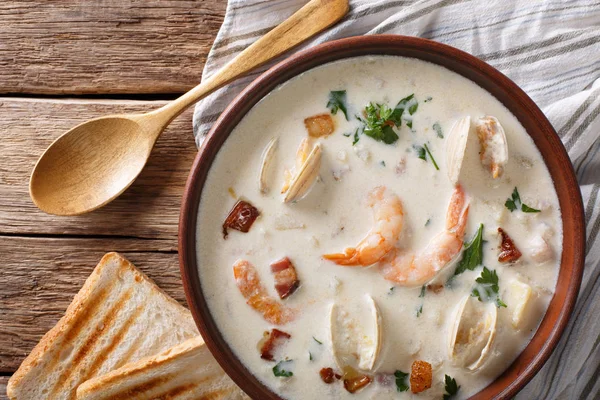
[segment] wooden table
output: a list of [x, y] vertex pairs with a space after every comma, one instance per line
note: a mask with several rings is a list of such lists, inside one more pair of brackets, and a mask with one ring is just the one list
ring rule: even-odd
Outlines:
[[185, 303], [179, 275], [177, 252], [177, 230], [180, 202], [186, 178], [196, 151], [192, 134], [190, 110], [177, 118], [159, 140], [148, 165], [136, 182], [116, 201], [91, 214], [75, 217], [57, 217], [44, 214], [35, 207], [28, 194], [28, 179], [35, 162], [45, 148], [62, 132], [82, 121], [109, 113], [150, 110], [194, 86], [200, 79], [205, 58], [223, 19], [226, 0], [61, 0], [0, 0], [0, 383], [0, 398], [4, 398], [6, 381], [46, 331], [55, 324], [103, 254], [109, 251], [121, 252], [181, 303]]

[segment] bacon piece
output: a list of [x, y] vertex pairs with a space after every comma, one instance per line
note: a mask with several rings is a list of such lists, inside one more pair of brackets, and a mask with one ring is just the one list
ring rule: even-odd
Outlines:
[[342, 376], [334, 372], [332, 368], [322, 368], [320, 371], [320, 376], [323, 381], [327, 384], [329, 384], [333, 383], [335, 379], [339, 380]]
[[234, 206], [228, 215], [222, 227], [223, 229], [223, 236], [225, 240], [228, 235], [228, 228], [234, 229], [242, 232], [247, 233], [256, 219], [260, 214], [257, 208], [256, 208], [248, 202], [241, 200], [239, 200]]
[[261, 358], [270, 361], [275, 361], [273, 351], [286, 340], [291, 338], [291, 335], [275, 328], [270, 331], [266, 340], [262, 345], [261, 350]]
[[426, 286], [427, 290], [432, 292], [436, 294], [438, 294], [444, 289], [444, 285], [440, 284], [430, 284]]
[[522, 255], [521, 251], [517, 248], [513, 241], [510, 237], [502, 228], [498, 228], [498, 231], [501, 235], [501, 250], [498, 257], [498, 261], [503, 262], [514, 262], [518, 260]]
[[310, 137], [320, 137], [330, 135], [334, 130], [334, 124], [333, 120], [329, 114], [320, 114], [307, 118], [303, 121]]
[[300, 283], [297, 277], [297, 274], [294, 266], [287, 256], [271, 264], [271, 270], [274, 274], [275, 288], [281, 299], [285, 299], [296, 291]]
[[426, 390], [430, 388], [432, 383], [432, 367], [430, 363], [423, 361], [417, 360], [413, 362], [411, 367], [410, 382], [410, 386], [412, 393], [416, 394]]
[[368, 385], [372, 382], [372, 378], [367, 375], [360, 375], [358, 376], [344, 379], [344, 387], [348, 392], [353, 393], [363, 388]]

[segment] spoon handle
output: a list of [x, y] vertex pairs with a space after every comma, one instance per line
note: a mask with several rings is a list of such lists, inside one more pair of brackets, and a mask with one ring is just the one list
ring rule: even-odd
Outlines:
[[312, 0], [282, 23], [248, 47], [209, 78], [180, 97], [157, 110], [150, 113], [162, 119], [163, 126], [167, 125], [176, 117], [191, 105], [221, 87], [281, 54], [340, 20], [349, 10], [348, 0]]

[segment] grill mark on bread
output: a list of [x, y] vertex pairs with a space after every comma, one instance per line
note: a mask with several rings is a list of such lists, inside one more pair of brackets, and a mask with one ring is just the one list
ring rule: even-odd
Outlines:
[[[82, 383], [94, 376], [101, 368], [118, 345], [123, 342], [123, 339], [140, 315], [144, 309], [140, 305], [128, 318], [115, 335], [111, 338], [111, 342], [109, 344], [100, 354], [93, 363], [87, 374], [85, 374], [81, 380]], [[132, 349], [130, 348], [128, 352]]]
[[227, 395], [232, 393], [233, 389], [229, 388], [231, 389], [225, 389], [217, 390], [213, 392], [205, 394], [200, 397], [196, 398], [196, 400], [219, 400], [223, 398]]
[[[150, 380], [142, 384], [128, 388], [119, 393], [115, 393], [111, 394], [111, 400], [127, 400], [140, 395], [150, 395], [152, 390], [160, 390], [160, 386], [168, 382], [172, 379], [176, 379], [175, 374], [167, 374], [169, 375], [160, 376]], [[205, 382], [219, 377], [217, 375], [213, 375], [196, 380], [192, 383], [185, 384], [171, 389], [166, 389], [166, 392], [158, 395], [152, 395], [151, 399], [170, 399], [189, 391]], [[145, 370], [141, 370], [141, 372], [148, 372]]]
[[[83, 344], [76, 352], [69, 364], [68, 368], [62, 372], [52, 390], [49, 397], [50, 399], [67, 384], [73, 382], [72, 374], [77, 371], [82, 371], [78, 367], [80, 363], [89, 353], [105, 331], [110, 327], [115, 320], [118, 313], [121, 309], [124, 303], [130, 299], [132, 295], [132, 288], [121, 295], [104, 316], [100, 324], [97, 325], [96, 329], [92, 329], [89, 335]], [[86, 320], [92, 317], [93, 312], [90, 310], [85, 314]], [[75, 391], [69, 391], [71, 399], [75, 397]], [[101, 304], [96, 298], [96, 304]]]
[[114, 367], [114, 369], [117, 369], [126, 364], [127, 364], [133, 355], [140, 347], [144, 338], [143, 335], [138, 335], [132, 343], [130, 347], [120, 359]]
[[170, 380], [174, 376], [170, 375], [167, 375], [155, 378], [148, 381], [143, 384], [126, 389], [119, 393], [114, 393], [110, 396], [112, 400], [126, 400], [138, 395], [149, 392], [151, 390]]
[[170, 400], [189, 392], [193, 391], [198, 385], [197, 383], [190, 383], [188, 384], [182, 385], [172, 389], [167, 392], [156, 397], [156, 400]]
[[114, 285], [100, 289], [96, 296], [94, 296], [94, 301], [90, 301], [89, 309], [84, 313], [79, 311], [86, 308], [86, 304], [82, 303], [78, 304], [77, 310], [74, 310], [77, 316], [73, 321], [71, 326], [70, 326], [62, 339], [61, 346], [55, 353], [44, 368], [45, 371], [49, 371], [54, 370], [56, 365], [60, 362], [61, 356], [64, 350], [62, 344], [72, 342], [79, 334], [83, 327], [88, 325], [88, 323], [103, 305], [110, 292], [110, 290]]

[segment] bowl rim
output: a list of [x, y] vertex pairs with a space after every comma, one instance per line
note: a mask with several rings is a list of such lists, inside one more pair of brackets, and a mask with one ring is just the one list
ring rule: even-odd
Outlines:
[[539, 150], [552, 177], [562, 211], [563, 233], [563, 249], [557, 285], [545, 315], [533, 338], [508, 368], [485, 388], [471, 397], [471, 399], [509, 399], [518, 393], [541, 368], [550, 356], [565, 329], [574, 308], [582, 278], [585, 258], [585, 230], [583, 201], [572, 165], [565, 148], [549, 121], [529, 96], [506, 76], [478, 58], [448, 45], [422, 38], [393, 35], [372, 35], [351, 37], [324, 43], [291, 55], [278, 63], [252, 81], [227, 107], [214, 124], [195, 158], [185, 187], [179, 221], [179, 258], [181, 275], [188, 305], [207, 347], [224, 370], [240, 388], [254, 399], [282, 400], [250, 373], [223, 339], [211, 315], [203, 295], [198, 274], [196, 252], [197, 214], [206, 177], [219, 150], [235, 126], [256, 103], [280, 84], [314, 67], [345, 58], [370, 55], [396, 55], [420, 59], [440, 65], [467, 78], [486, 90], [507, 107], [525, 128]]

